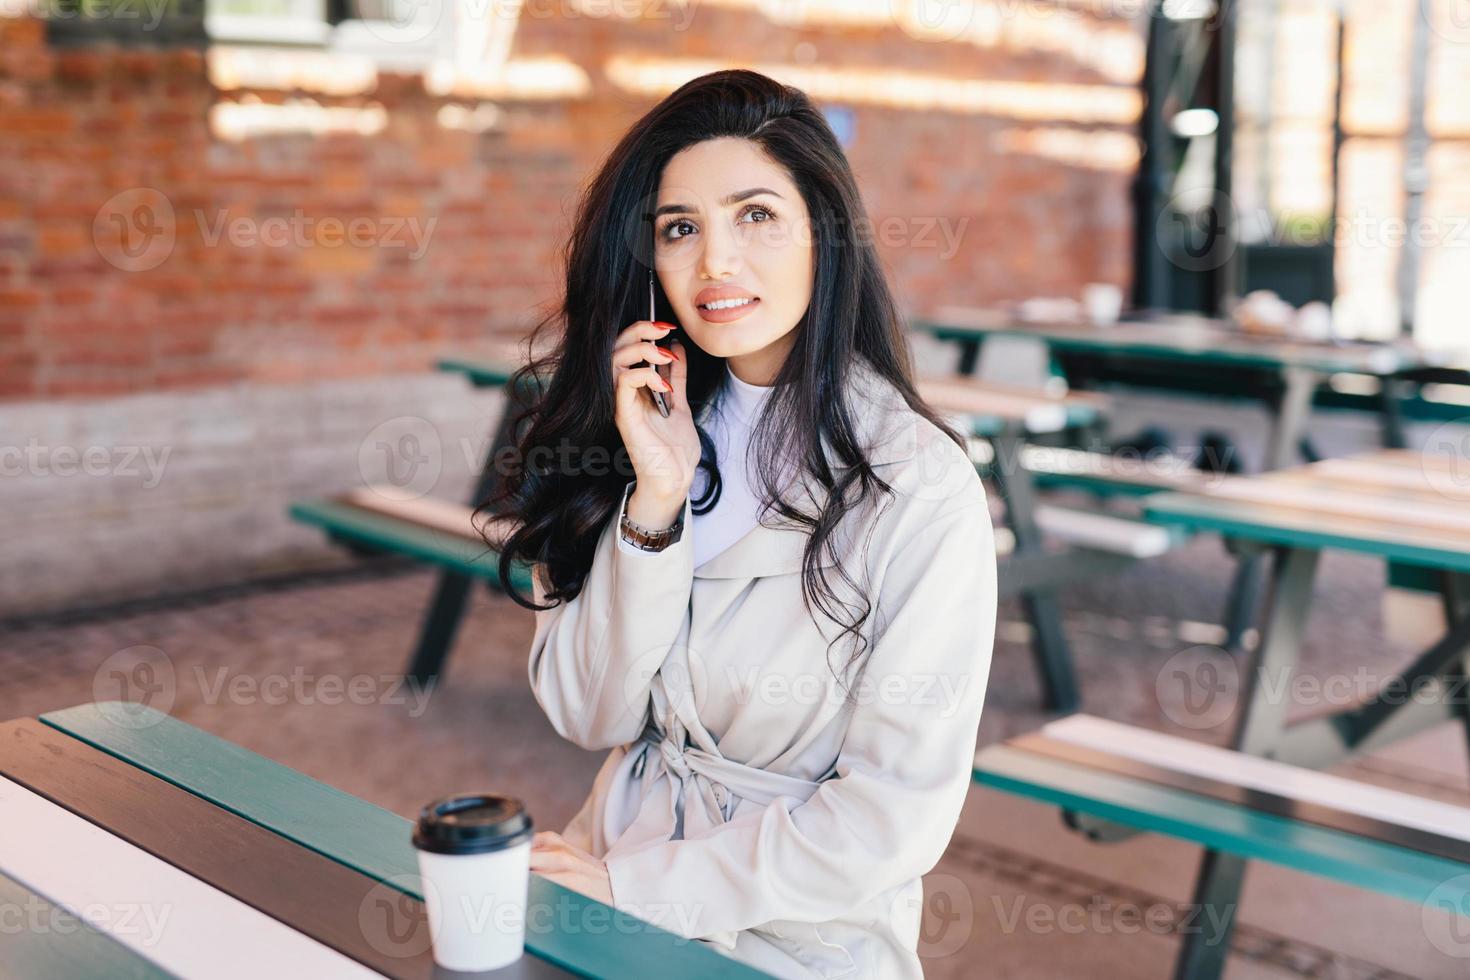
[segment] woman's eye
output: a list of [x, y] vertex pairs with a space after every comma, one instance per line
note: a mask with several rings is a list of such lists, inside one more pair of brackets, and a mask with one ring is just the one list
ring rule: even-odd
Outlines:
[[[660, 239], [666, 241], [677, 241], [696, 230], [690, 221], [686, 219], [675, 219], [662, 226], [659, 235]], [[777, 216], [765, 206], [751, 205], [741, 211], [739, 217], [743, 218], [756, 214], [763, 215], [756, 223], [761, 223], [771, 220]]]

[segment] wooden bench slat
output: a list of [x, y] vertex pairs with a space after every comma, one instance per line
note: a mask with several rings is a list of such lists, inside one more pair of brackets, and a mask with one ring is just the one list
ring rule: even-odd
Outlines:
[[973, 775], [981, 784], [1140, 829], [1163, 834], [1252, 859], [1261, 859], [1423, 904], [1432, 894], [1458, 907], [1470, 907], [1470, 889], [1470, 868], [1459, 862], [1274, 815], [999, 744], [986, 747], [977, 754]]
[[[499, 556], [476, 535], [467, 536], [454, 530], [426, 526], [383, 512], [372, 511], [337, 498], [299, 501], [290, 506], [292, 519], [327, 530], [334, 535], [372, 548], [405, 555], [469, 575], [487, 580], [498, 587], [499, 579], [497, 568]], [[532, 589], [529, 568], [517, 563], [513, 568], [512, 584], [525, 595]]]
[[1335, 821], [1403, 828], [1437, 839], [1430, 844], [1447, 852], [1443, 855], [1470, 864], [1470, 808], [1420, 796], [1152, 730], [1079, 713], [1045, 724], [1039, 732], [1026, 739], [1068, 744], [1208, 783], [1239, 788], [1249, 793], [1266, 793], [1289, 798], [1294, 809], [1313, 807], [1333, 812]]

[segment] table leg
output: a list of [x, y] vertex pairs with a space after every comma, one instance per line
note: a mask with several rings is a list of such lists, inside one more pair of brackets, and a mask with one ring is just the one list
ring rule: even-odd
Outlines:
[[[1043, 692], [1043, 703], [1048, 709], [1064, 712], [1077, 710], [1079, 694], [1061, 619], [1061, 612], [1052, 588], [1029, 588], [1021, 594], [1022, 606], [1033, 632], [1032, 647]], [[1043, 553], [1044, 545], [1035, 518], [1035, 488], [1031, 475], [1020, 462], [1024, 436], [1012, 431], [990, 439], [995, 455], [992, 476], [1005, 502], [1005, 520], [1015, 539], [1014, 555], [1022, 558]]]
[[[1268, 406], [1271, 423], [1263, 469], [1268, 471], [1284, 468], [1294, 462], [1304, 435], [1314, 393], [1323, 378], [1317, 372], [1299, 368], [1286, 368], [1282, 375], [1282, 386]], [[1225, 613], [1226, 649], [1236, 651], [1242, 648], [1244, 635], [1254, 620], [1262, 576], [1258, 557], [1247, 557], [1240, 560], [1232, 585]]]
[[[1379, 693], [1355, 709], [1338, 711], [1289, 726], [1280, 740], [1275, 756], [1283, 761], [1310, 768], [1324, 768], [1351, 754], [1370, 751], [1449, 720], [1465, 717], [1465, 698], [1470, 692], [1460, 685], [1470, 651], [1470, 616], [1460, 615], [1444, 638], [1422, 654], [1407, 669], [1379, 684]], [[1421, 694], [1431, 684], [1440, 685], [1441, 697], [1426, 699]]]
[[[1258, 756], [1272, 756], [1283, 730], [1289, 699], [1281, 696], [1300, 655], [1319, 552], [1311, 549], [1278, 549], [1274, 554], [1268, 616], [1263, 636], [1242, 678], [1237, 725], [1231, 744], [1235, 750]], [[1185, 937], [1174, 974], [1176, 980], [1209, 980], [1220, 976], [1227, 956], [1247, 861], [1237, 856], [1211, 850], [1204, 853], [1199, 869], [1192, 902], [1192, 930]]]
[[959, 353], [956, 370], [959, 375], [968, 376], [973, 374], [977, 365], [979, 353], [982, 345], [982, 341], [979, 337], [959, 339], [956, 342], [959, 348]]
[[[1447, 699], [1461, 723], [1467, 742], [1470, 747], [1470, 644], [1466, 644], [1468, 649], [1455, 666], [1447, 672]], [[1444, 601], [1447, 621], [1452, 629], [1463, 628], [1470, 620], [1470, 574], [1445, 574]]]
[[1380, 381], [1379, 406], [1382, 444], [1387, 449], [1402, 449], [1408, 446], [1401, 406], [1401, 400], [1406, 382], [1395, 377], [1381, 377]]

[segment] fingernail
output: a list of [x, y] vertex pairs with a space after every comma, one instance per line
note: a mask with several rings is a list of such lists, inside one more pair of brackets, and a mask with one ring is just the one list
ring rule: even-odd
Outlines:
[[657, 345], [655, 345], [659, 351], [673, 358], [678, 359], [678, 355], [673, 351]]
[[665, 331], [675, 329], [673, 325], [663, 321], [653, 321], [654, 325], [661, 327]]

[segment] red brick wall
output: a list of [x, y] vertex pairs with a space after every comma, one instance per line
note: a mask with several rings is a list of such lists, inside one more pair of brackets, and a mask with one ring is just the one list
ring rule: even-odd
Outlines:
[[[1061, 56], [919, 43], [897, 30], [796, 28], [770, 24], [754, 12], [709, 9], [671, 40], [668, 24], [567, 17], [525, 19], [517, 35], [514, 57], [554, 52], [580, 63], [594, 83], [587, 99], [503, 104], [505, 127], [482, 135], [446, 129], [435, 121], [441, 103], [414, 77], [382, 75], [376, 90], [360, 97], [311, 96], [324, 105], [383, 104], [388, 124], [380, 135], [273, 136], [232, 143], [211, 134], [209, 108], [243, 94], [213, 89], [201, 52], [49, 48], [38, 21], [0, 19], [0, 399], [19, 400], [191, 388], [247, 379], [277, 381], [426, 370], [436, 356], [524, 327], [556, 295], [555, 262], [579, 187], [621, 131], [651, 103], [608, 82], [599, 67], [615, 54], [748, 57], [751, 62], [790, 62], [798, 44], [816, 45], [821, 64], [902, 66], [951, 75], [1097, 84], [1110, 81]], [[849, 153], [875, 221], [891, 216], [966, 221], [956, 256], [940, 262], [932, 249], [883, 248], [901, 299], [914, 314], [942, 305], [1075, 292], [1088, 281], [1126, 282], [1129, 272], [1128, 173], [996, 151], [995, 135], [1017, 122], [977, 115], [857, 106], [857, 138]], [[268, 248], [207, 239], [220, 220], [258, 225], [269, 217], [368, 223], [369, 234], [406, 242], [405, 220], [429, 231], [426, 250], [337, 244], [314, 229], [305, 243]], [[119, 255], [109, 221], [161, 196], [173, 213], [174, 243], [160, 263]], [[247, 94], [277, 102], [290, 93], [262, 91]]]

